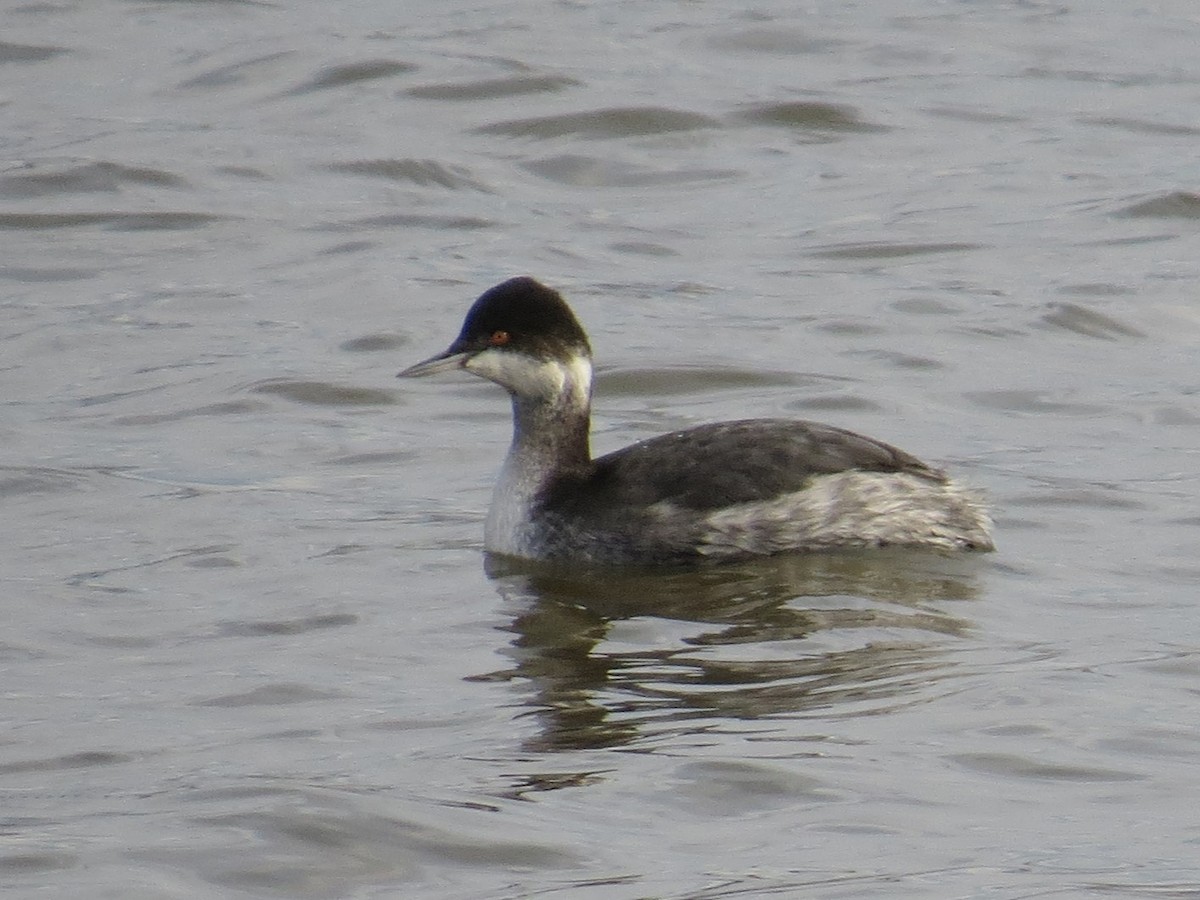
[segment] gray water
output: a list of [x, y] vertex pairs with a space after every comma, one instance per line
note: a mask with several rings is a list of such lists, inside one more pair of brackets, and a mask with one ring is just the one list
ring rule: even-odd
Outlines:
[[[0, 386], [0, 603], [0, 884], [6, 897], [171, 898], [1200, 897], [1200, 636], [1197, 491], [1200, 436], [1200, 15], [1192, 1], [974, 3], [408, 2], [63, 2], [7, 3], [0, 13]], [[523, 272], [563, 290], [591, 332], [598, 361], [596, 450], [701, 421], [758, 415], [824, 419], [900, 445], [988, 491], [996, 510], [998, 553], [965, 559], [894, 553], [787, 558], [695, 572], [553, 575], [484, 560], [481, 523], [510, 426], [502, 393], [463, 377], [402, 384], [394, 372], [445, 347], [478, 292]]]

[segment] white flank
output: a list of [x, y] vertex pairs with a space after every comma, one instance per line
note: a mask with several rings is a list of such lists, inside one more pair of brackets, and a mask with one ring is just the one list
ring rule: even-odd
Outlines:
[[768, 501], [742, 504], [714, 512], [706, 518], [702, 552], [715, 557], [798, 550], [887, 546], [901, 546], [949, 549], [991, 549], [990, 523], [978, 496], [952, 482], [940, 482], [910, 474], [853, 471], [814, 477], [806, 488]]

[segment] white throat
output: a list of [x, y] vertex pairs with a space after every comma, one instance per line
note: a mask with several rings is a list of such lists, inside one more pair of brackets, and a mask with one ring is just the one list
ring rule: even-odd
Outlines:
[[485, 351], [466, 364], [470, 371], [506, 387], [513, 399], [513, 439], [497, 480], [485, 528], [485, 548], [490, 552], [521, 556], [535, 555], [535, 533], [531, 526], [539, 493], [566, 466], [586, 461], [589, 424], [592, 369], [590, 360], [582, 355], [563, 360], [541, 360], [512, 353]]

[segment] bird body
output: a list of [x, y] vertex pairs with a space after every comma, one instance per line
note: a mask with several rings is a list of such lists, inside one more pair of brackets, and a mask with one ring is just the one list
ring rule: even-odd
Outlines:
[[495, 489], [484, 532], [487, 551], [522, 558], [604, 564], [673, 564], [707, 560], [731, 560], [782, 552], [896, 546], [951, 550], [993, 550], [989, 519], [978, 495], [915, 457], [888, 444], [840, 428], [803, 420], [755, 419], [707, 424], [648, 439], [593, 460], [590, 454], [591, 352], [585, 333], [560, 295], [528, 277], [509, 280], [484, 293], [470, 309], [458, 338], [447, 351], [401, 372], [401, 376], [419, 376], [460, 368], [502, 385], [512, 397], [514, 437]]

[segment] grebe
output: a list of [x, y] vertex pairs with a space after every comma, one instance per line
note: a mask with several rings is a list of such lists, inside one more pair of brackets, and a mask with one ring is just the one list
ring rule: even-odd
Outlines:
[[495, 487], [485, 529], [485, 548], [490, 553], [540, 560], [606, 564], [670, 564], [706, 560], [731, 560], [783, 552], [897, 546], [951, 550], [993, 550], [989, 518], [978, 496], [916, 458], [888, 444], [833, 426], [800, 420], [758, 419], [708, 424], [651, 438], [593, 460], [589, 447], [592, 364], [588, 337], [561, 295], [532, 278], [518, 276], [483, 292], [468, 312], [459, 335], [446, 351], [400, 372], [402, 378], [462, 369], [498, 384], [511, 394], [514, 438]]

